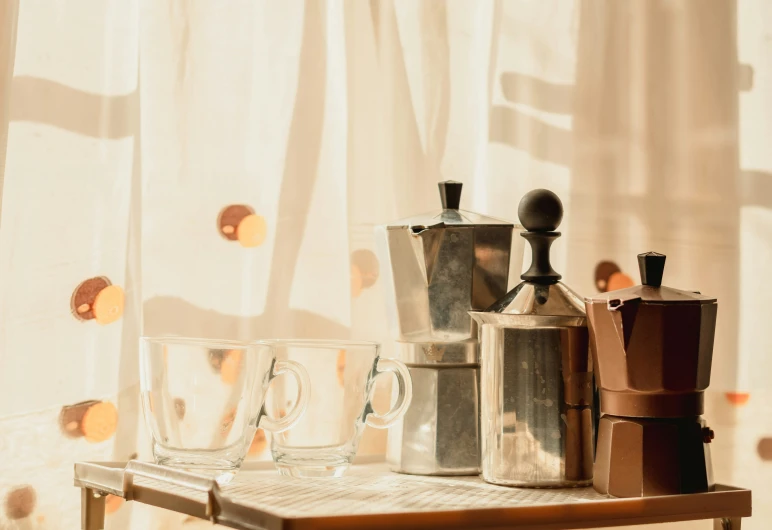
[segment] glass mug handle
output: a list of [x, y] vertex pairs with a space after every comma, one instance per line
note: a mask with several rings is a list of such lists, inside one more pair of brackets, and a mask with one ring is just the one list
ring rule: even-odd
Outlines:
[[412, 381], [407, 366], [398, 360], [380, 358], [377, 363], [376, 368], [377, 374], [388, 372], [392, 372], [395, 376], [398, 384], [398, 393], [396, 402], [392, 408], [384, 415], [380, 415], [374, 412], [370, 412], [366, 419], [366, 424], [372, 427], [380, 429], [384, 429], [391, 426], [404, 415], [412, 399]]
[[282, 374], [289, 373], [295, 377], [298, 388], [298, 392], [297, 399], [293, 408], [284, 417], [277, 419], [272, 419], [263, 413], [258, 423], [258, 427], [270, 432], [277, 433], [287, 430], [294, 426], [300, 419], [306, 410], [310, 395], [310, 383], [308, 374], [304, 367], [293, 361], [277, 361], [274, 366], [272, 379]]

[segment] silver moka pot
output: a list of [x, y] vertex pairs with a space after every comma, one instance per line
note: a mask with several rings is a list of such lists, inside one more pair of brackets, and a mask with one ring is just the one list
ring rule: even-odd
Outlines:
[[552, 269], [549, 258], [550, 245], [561, 234], [555, 231], [562, 218], [563, 210], [559, 197], [547, 190], [533, 190], [522, 199], [519, 209], [520, 221], [527, 231], [520, 234], [531, 244], [533, 264], [521, 277], [523, 281], [485, 311], [470, 312], [480, 326], [482, 376], [481, 393], [482, 478], [487, 482], [518, 487], [565, 487], [590, 485], [593, 477], [593, 378], [587, 322], [583, 299], [560, 281], [561, 275]]
[[413, 400], [403, 419], [389, 431], [387, 458], [393, 471], [419, 475], [477, 475], [480, 465], [479, 426], [479, 352], [476, 326], [467, 311], [486, 308], [506, 293], [510, 274], [510, 261], [520, 270], [524, 243], [521, 238], [513, 238], [514, 224], [459, 209], [462, 183], [448, 181], [439, 183], [442, 210], [376, 228], [377, 247], [381, 262], [387, 269], [383, 276], [387, 292], [389, 325], [394, 344], [394, 356], [409, 366], [413, 383]]

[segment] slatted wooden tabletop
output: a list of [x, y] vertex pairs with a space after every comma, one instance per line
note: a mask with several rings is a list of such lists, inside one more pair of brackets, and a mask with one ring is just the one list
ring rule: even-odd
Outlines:
[[279, 476], [271, 465], [242, 470], [229, 484], [220, 485], [208, 478], [151, 464], [133, 461], [129, 463], [78, 463], [75, 469], [75, 484], [84, 490], [84, 530], [99, 530], [103, 525], [98, 492], [119, 495], [127, 499], [176, 511], [239, 529], [295, 530], [430, 529], [577, 529], [705, 519], [715, 519], [715, 529], [738, 530], [741, 518], [751, 516], [751, 491], [719, 484], [710, 493], [638, 499], [614, 499], [598, 494], [591, 488], [563, 489], [521, 489], [490, 485], [475, 477], [419, 477], [390, 473], [384, 463], [354, 465], [343, 478], [301, 479]]

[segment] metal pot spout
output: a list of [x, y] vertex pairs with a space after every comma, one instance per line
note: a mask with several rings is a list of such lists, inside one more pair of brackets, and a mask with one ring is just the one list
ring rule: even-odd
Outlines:
[[423, 227], [413, 227], [410, 232], [411, 236], [411, 241], [415, 257], [426, 281], [427, 286], [431, 283], [432, 277], [442, 241], [444, 231], [435, 226], [431, 229]]
[[627, 351], [641, 300], [640, 298], [634, 298], [630, 299], [609, 299], [607, 305], [621, 350], [627, 353]]

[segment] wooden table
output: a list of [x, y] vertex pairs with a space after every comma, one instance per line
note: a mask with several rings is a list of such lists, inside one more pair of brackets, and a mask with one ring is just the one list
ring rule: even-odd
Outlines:
[[149, 463], [131, 461], [127, 463], [76, 463], [75, 468], [75, 486], [82, 488], [82, 530], [100, 530], [104, 528], [105, 495], [110, 494], [204, 519], [232, 528], [244, 530], [384, 530], [398, 528], [402, 530], [522, 529], [539, 530], [582, 529], [694, 520], [714, 520], [714, 530], [740, 530], [741, 518], [751, 516], [751, 490], [722, 485], [707, 493], [630, 499], [608, 498], [589, 488], [563, 489], [531, 489], [509, 488], [487, 484], [476, 477], [419, 477], [390, 473], [383, 462], [352, 466], [347, 475], [336, 479], [299, 479], [279, 476], [271, 464], [246, 465], [230, 484], [220, 485], [210, 478]]

